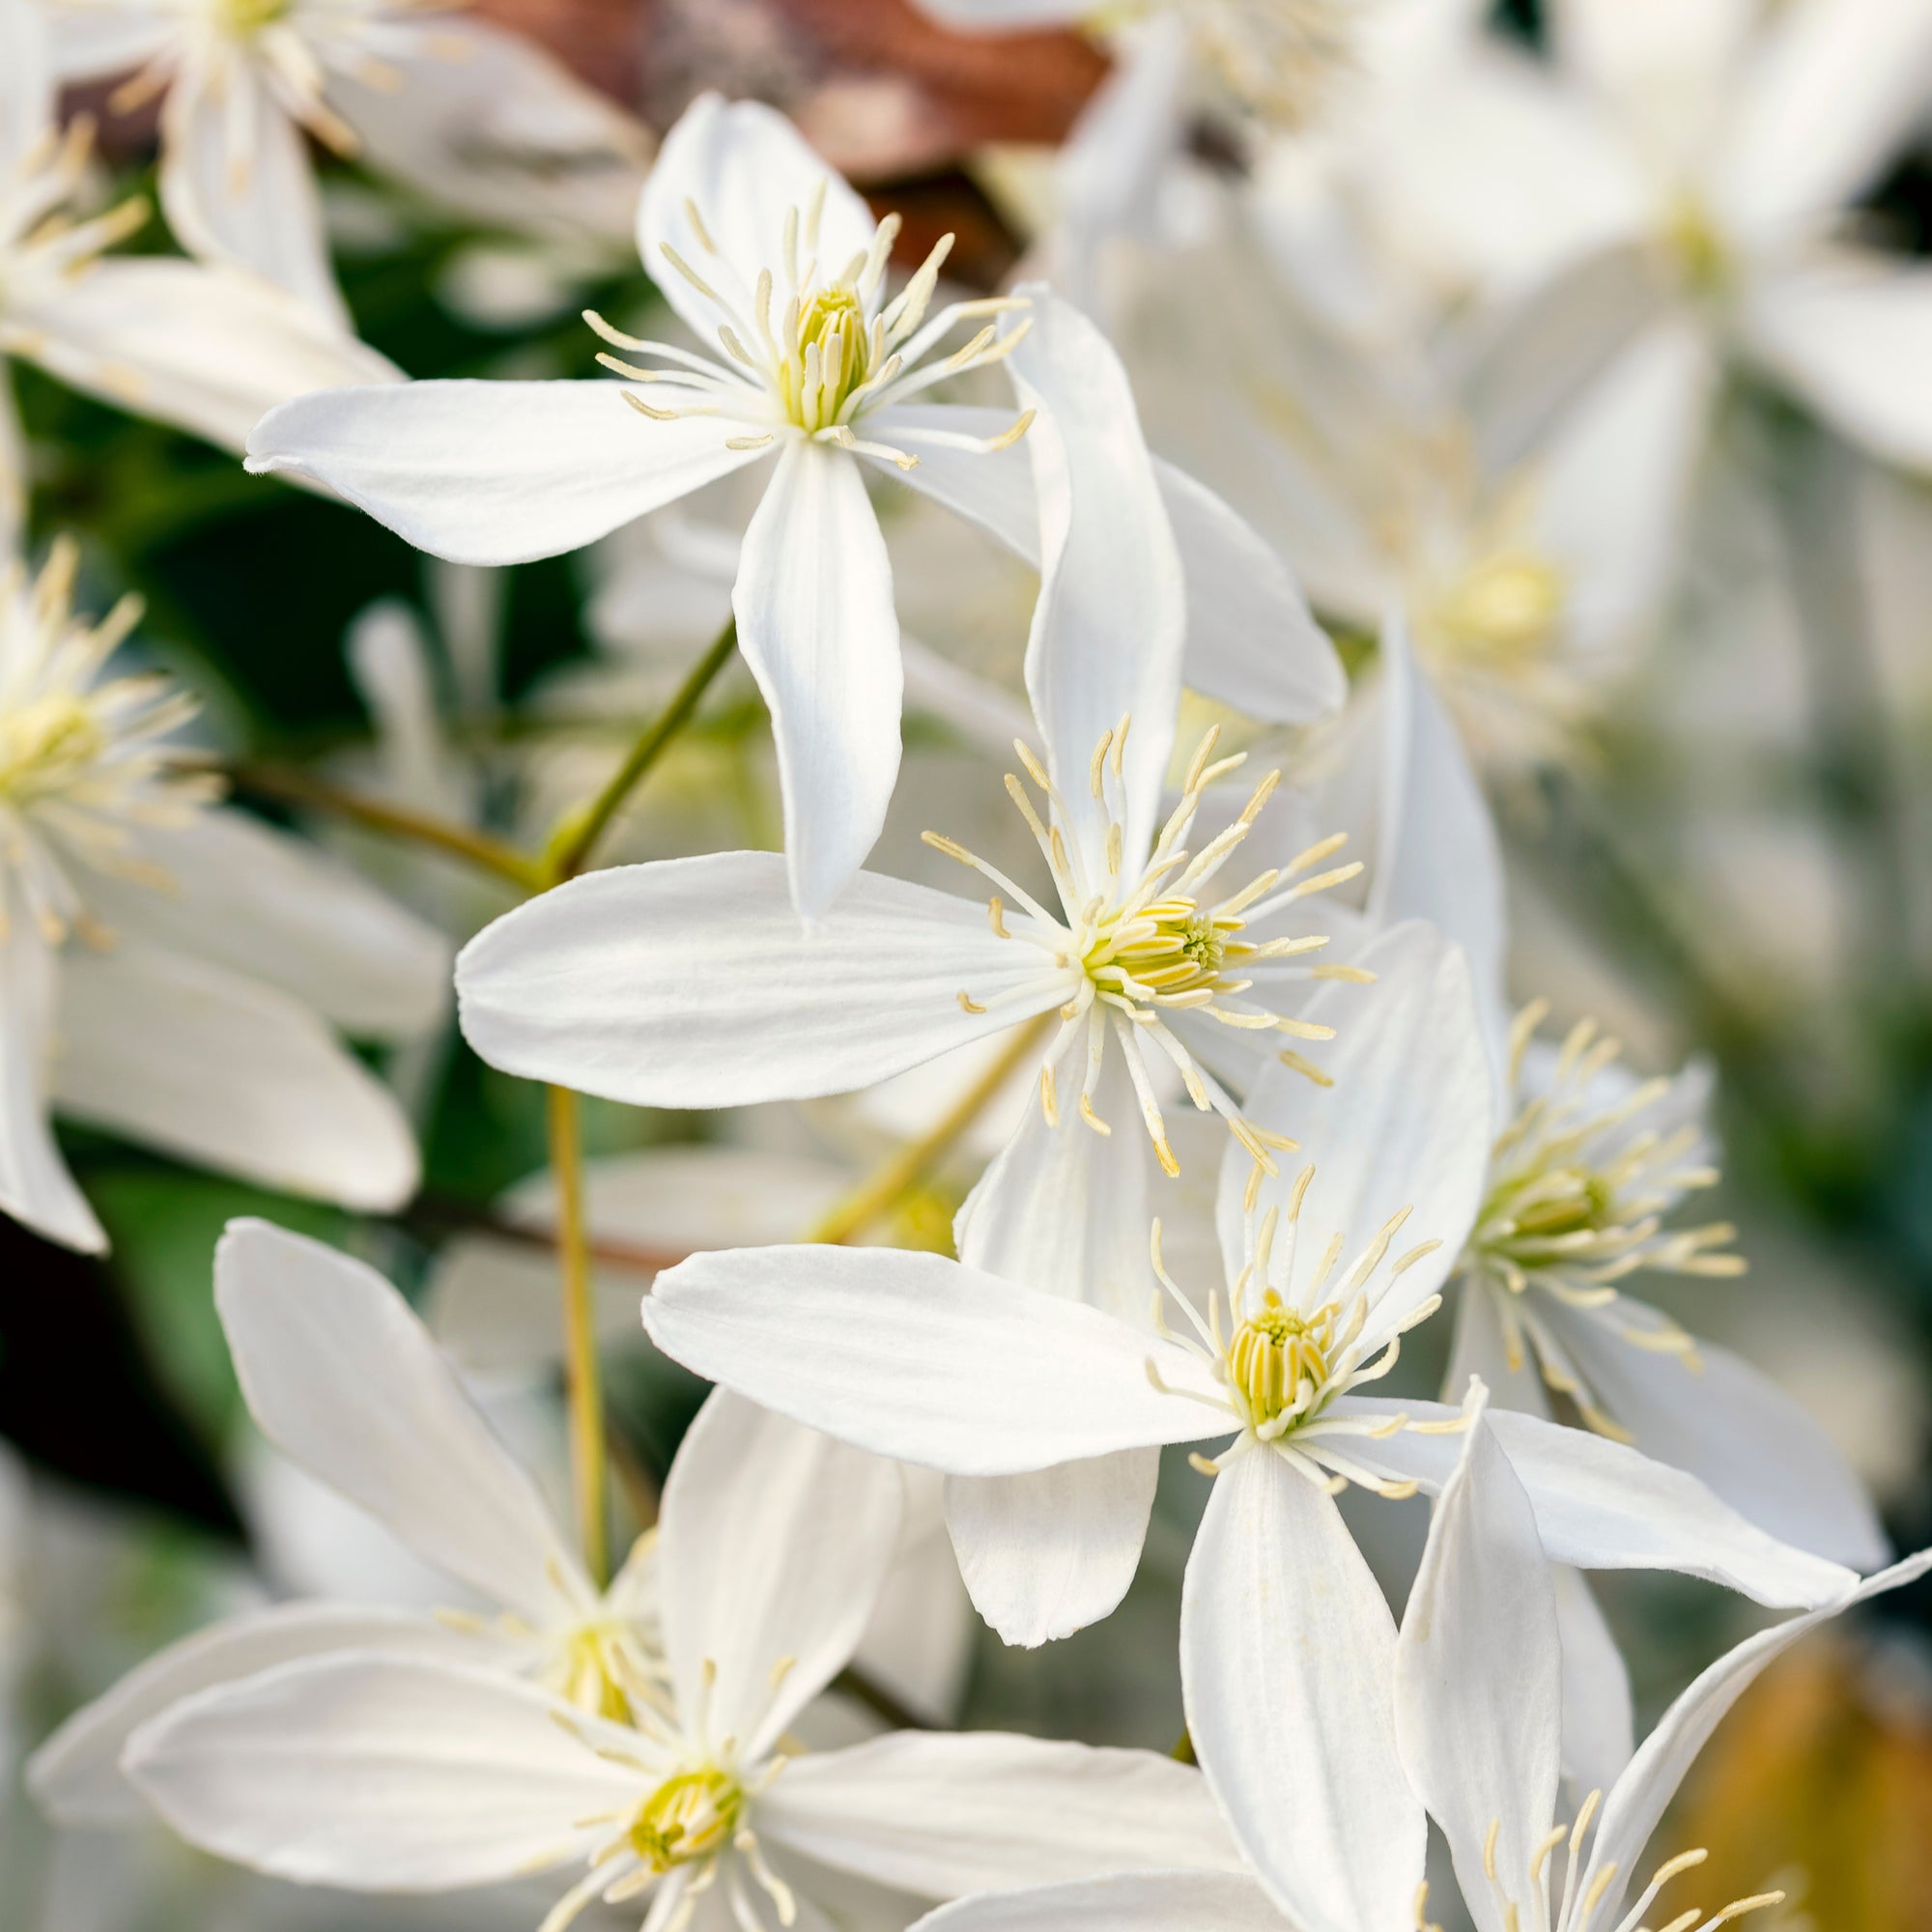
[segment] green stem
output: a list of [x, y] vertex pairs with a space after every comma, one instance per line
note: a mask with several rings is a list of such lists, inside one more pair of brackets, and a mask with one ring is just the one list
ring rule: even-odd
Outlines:
[[578, 1097], [570, 1089], [548, 1087], [551, 1165], [557, 1194], [557, 1230], [573, 1482], [583, 1562], [593, 1581], [602, 1590], [610, 1579], [607, 1483], [608, 1455], [600, 1364], [596, 1343], [593, 1280], [584, 1220], [582, 1132]]
[[555, 833], [545, 861], [550, 883], [562, 883], [581, 871], [608, 826], [669, 743], [691, 719], [706, 690], [736, 650], [737, 623], [733, 615], [663, 711], [644, 730], [615, 774], [582, 810], [568, 816]]

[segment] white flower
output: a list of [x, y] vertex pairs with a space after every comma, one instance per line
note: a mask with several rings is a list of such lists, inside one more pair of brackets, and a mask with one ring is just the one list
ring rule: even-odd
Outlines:
[[[675, 310], [710, 354], [599, 331], [637, 361], [603, 355], [622, 383], [428, 383], [311, 397], [267, 417], [250, 440], [250, 468], [304, 473], [336, 490], [420, 547], [461, 561], [502, 564], [578, 548], [737, 469], [777, 459], [745, 536], [733, 595], [740, 647], [773, 714], [793, 895], [803, 913], [822, 915], [877, 838], [897, 771], [901, 671], [891, 572], [864, 476], [882, 470], [944, 501], [1026, 555], [1042, 543], [1028, 457], [1010, 448], [1041, 409], [1068, 419], [1033, 462], [1064, 471], [1060, 441], [1094, 434], [1108, 455], [1147, 471], [1131, 400], [1106, 343], [1079, 316], [1043, 297], [954, 303], [927, 317], [947, 243], [890, 299], [884, 280], [897, 218], [881, 222], [772, 109], [701, 98], [668, 136], [639, 209], [639, 248]], [[1320, 670], [1318, 637], [1285, 570], [1223, 504], [1182, 476], [1157, 476], [1190, 563], [1185, 591], [1203, 664], [1189, 672], [1208, 690], [1230, 684], [1230, 661], [1262, 660], [1241, 683], [1300, 715], [1339, 699], [1338, 678]], [[1030, 405], [1021, 414], [924, 400], [936, 383], [1012, 355]], [[1296, 656], [1317, 664], [1311, 680], [1266, 668]], [[992, 315], [973, 337], [943, 355], [957, 327]]]
[[[1448, 1391], [1459, 1392], [1475, 1372], [1507, 1406], [1548, 1415], [1546, 1385], [1575, 1403], [1589, 1425], [1696, 1475], [1740, 1512], [1778, 1537], [1861, 1570], [1885, 1562], [1889, 1547], [1862, 1486], [1831, 1441], [1791, 1396], [1732, 1351], [1700, 1341], [1629, 1291], [1640, 1272], [1719, 1280], [1743, 1272], [1726, 1224], [1679, 1224], [1685, 1200], [1717, 1179], [1709, 1124], [1711, 1072], [1697, 1062], [1673, 1078], [1640, 1081], [1618, 1065], [1617, 1043], [1581, 1022], [1558, 1045], [1533, 1037], [1545, 1008], [1535, 1003], [1512, 1023], [1504, 984], [1507, 921], [1501, 855], [1482, 792], [1442, 706], [1396, 630], [1384, 635], [1381, 675], [1344, 767], [1310, 808], [1347, 825], [1349, 798], [1378, 800], [1366, 910], [1372, 927], [1425, 917], [1460, 943], [1471, 963], [1493, 1091], [1492, 1149], [1481, 1205], [1456, 1271], [1463, 1284]], [[1320, 1150], [1328, 1099], [1299, 1081], [1269, 1074], [1250, 1095], [1251, 1111], [1268, 1126]], [[1408, 1083], [1403, 1069], [1380, 1063], [1342, 1103], [1369, 1108], [1398, 1103]], [[1348, 1024], [1375, 1025], [1373, 995]]]
[[[659, 1665], [651, 1539], [643, 1540], [607, 1592], [596, 1589], [559, 1533], [528, 1474], [510, 1455], [400, 1294], [375, 1271], [322, 1244], [255, 1220], [233, 1222], [215, 1251], [215, 1299], [242, 1389], [262, 1434], [300, 1469], [382, 1524], [415, 1556], [497, 1611], [490, 1618], [457, 1607], [438, 1615], [327, 1601], [296, 1601], [217, 1623], [159, 1653], [67, 1722], [34, 1758], [29, 1780], [40, 1804], [66, 1825], [123, 1823], [142, 1808], [119, 1773], [120, 1750], [134, 1728], [190, 1694], [297, 1659], [350, 1651], [440, 1656], [539, 1684], [588, 1712], [622, 1713], [631, 1686], [653, 1679]], [[792, 1426], [773, 1423], [783, 1434], [774, 1460], [793, 1465], [784, 1482], [845, 1477], [845, 1490], [879, 1482], [896, 1513], [897, 1476], [845, 1451], [826, 1462]]]
[[0, 1208], [54, 1240], [98, 1250], [106, 1239], [54, 1146], [49, 1110], [264, 1183], [371, 1209], [393, 1208], [414, 1189], [418, 1165], [412, 1133], [389, 1093], [333, 1037], [327, 1022], [369, 1037], [402, 1038], [423, 1031], [442, 1011], [447, 952], [440, 939], [335, 863], [235, 811], [212, 808], [213, 781], [182, 770], [165, 739], [195, 708], [161, 676], [111, 673], [107, 664], [138, 613], [130, 599], [96, 628], [71, 613], [75, 551], [61, 544], [36, 582], [18, 564], [0, 576]]
[[142, 225], [144, 211], [136, 201], [86, 219], [76, 215], [92, 143], [88, 124], [76, 121], [63, 135], [55, 118], [54, 70], [45, 42], [43, 11], [30, 0], [0, 0], [0, 549], [11, 548], [26, 500], [25, 452], [4, 362], [13, 355], [38, 363], [63, 381], [238, 449], [264, 410], [311, 389], [385, 380], [396, 373], [384, 357], [318, 323], [301, 304], [247, 275], [218, 271], [176, 259], [104, 257], [102, 252]]
[[[1228, 1867], [1234, 1859], [1198, 1776], [1156, 1755], [997, 1736], [893, 1734], [851, 1748], [800, 1755], [791, 1724], [845, 1663], [867, 1624], [898, 1534], [898, 1474], [890, 1466], [803, 1433], [720, 1391], [690, 1430], [666, 1485], [656, 1555], [663, 1669], [648, 1680], [625, 1674], [628, 1723], [585, 1713], [495, 1669], [364, 1651], [281, 1665], [187, 1698], [134, 1734], [126, 1752], [129, 1775], [175, 1828], [202, 1847], [286, 1878], [361, 1889], [441, 1890], [544, 1872], [576, 1873], [544, 1924], [556, 1932], [596, 1900], [648, 1899], [650, 1927], [819, 1924], [813, 1904], [845, 1875], [933, 1900], [1003, 1884], [1120, 1869], [1148, 1855], [1190, 1866]], [[468, 1512], [438, 1483], [453, 1524]], [[382, 1458], [358, 1436], [347, 1453]]]
[[1796, 5], [1696, 9], [1574, 0], [1553, 10], [1554, 78], [1499, 52], [1484, 79], [1466, 71], [1464, 98], [1441, 102], [1439, 130], [1423, 116], [1411, 161], [1470, 211], [1478, 237], [1541, 237], [1545, 266], [1476, 375], [1475, 389], [1495, 452], [1519, 451], [1599, 373], [1647, 359], [1676, 387], [1680, 412], [1625, 457], [1659, 496], [1674, 497], [1685, 459], [1695, 456], [1725, 365], [1769, 375], [1874, 454], [1916, 469], [1932, 458], [1932, 419], [1920, 372], [1932, 338], [1932, 276], [1856, 238], [1854, 210], [1932, 98], [1932, 10], [1920, 0], [1798, 0]]
[[542, 169], [568, 166], [608, 211], [611, 196], [635, 195], [649, 143], [642, 129], [518, 37], [405, 0], [54, 0], [46, 9], [55, 71], [63, 81], [99, 81], [129, 74], [109, 98], [112, 110], [129, 112], [162, 95], [160, 197], [171, 227], [191, 253], [245, 270], [286, 290], [329, 327], [353, 336], [353, 323], [335, 283], [308, 138], [345, 155], [366, 157], [421, 189], [493, 220], [540, 220], [558, 199], [537, 185]]
[[[1626, 1910], [1644, 1846], [1705, 1741], [1762, 1670], [1796, 1642], [1855, 1605], [1915, 1580], [1932, 1567], [1932, 1550], [1914, 1557], [1821, 1607], [1754, 1635], [1711, 1665], [1668, 1709], [1646, 1743], [1605, 1790], [1591, 1790], [1574, 1819], [1558, 1820], [1559, 1736], [1571, 1664], [1558, 1638], [1556, 1577], [1543, 1552], [1531, 1500], [1490, 1421], [1479, 1414], [1436, 1505], [1424, 1562], [1394, 1645], [1394, 1726], [1407, 1778], [1446, 1833], [1462, 1891], [1479, 1932], [1634, 1932], [1667, 1885], [1708, 1856], [1688, 1850], [1657, 1869]], [[1385, 1819], [1314, 1844], [1314, 1869], [1302, 1835], [1281, 1829], [1304, 1795], [1293, 1754], [1308, 1747], [1278, 1708], [1252, 1709], [1254, 1721], [1216, 1734], [1222, 1712], [1193, 1711], [1194, 1735], [1254, 1877], [1151, 1871], [1101, 1881], [962, 1901], [922, 1920], [916, 1932], [1338, 1932], [1426, 1926], [1420, 1817], [1413, 1804], [1392, 1804]], [[1778, 1899], [1765, 1894], [1670, 1922], [1713, 1926]], [[1342, 1915], [1309, 1916], [1311, 1887], [1331, 1888]]]

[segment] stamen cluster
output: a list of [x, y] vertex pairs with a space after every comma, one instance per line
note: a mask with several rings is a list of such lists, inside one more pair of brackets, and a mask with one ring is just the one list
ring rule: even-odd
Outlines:
[[[1702, 1137], [1696, 1124], [1628, 1129], [1668, 1093], [1669, 1082], [1653, 1078], [1605, 1099], [1598, 1083], [1616, 1065], [1621, 1046], [1585, 1018], [1567, 1035], [1547, 1091], [1529, 1096], [1493, 1147], [1489, 1191], [1461, 1264], [1475, 1286], [1493, 1292], [1513, 1369], [1534, 1349], [1546, 1381], [1573, 1400], [1598, 1432], [1628, 1440], [1627, 1433], [1599, 1406], [1565, 1350], [1528, 1301], [1532, 1288], [1576, 1311], [1606, 1311], [1619, 1303], [1618, 1283], [1639, 1270], [1731, 1279], [1746, 1271], [1743, 1258], [1725, 1251], [1737, 1232], [1728, 1222], [1667, 1230], [1662, 1219], [1686, 1192], [1717, 1183], [1719, 1172], [1694, 1157]], [[1632, 1346], [1698, 1367], [1694, 1341], [1683, 1329], [1646, 1311], [1650, 1319], [1620, 1321], [1617, 1330]], [[1536, 1002], [1518, 1016], [1511, 1037], [1510, 1079], [1520, 1093], [1524, 1057], [1548, 1002]]]

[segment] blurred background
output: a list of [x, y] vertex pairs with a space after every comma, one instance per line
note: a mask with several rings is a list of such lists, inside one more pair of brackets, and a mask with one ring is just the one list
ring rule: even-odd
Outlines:
[[[1750, 1271], [1657, 1296], [1791, 1388], [1854, 1460], [1901, 1548], [1932, 1542], [1932, 495], [1747, 377], [1728, 382], [1687, 509], [1686, 556], [1642, 640], [1556, 716], [1557, 741], [1510, 736], [1483, 765], [1511, 867], [1514, 991], [1611, 1027], [1645, 1073], [1704, 1054], [1717, 1067], [1725, 1161], [1720, 1202]], [[295, 1591], [437, 1597], [436, 1584], [250, 1437], [209, 1297], [211, 1249], [229, 1216], [258, 1212], [367, 1256], [429, 1306], [509, 1435], [562, 1486], [555, 1374], [505, 1339], [524, 1289], [544, 1355], [544, 1192], [541, 1094], [477, 1064], [450, 1025], [386, 1064], [422, 1133], [425, 1183], [409, 1209], [374, 1220], [274, 1196], [73, 1128], [62, 1144], [114, 1241], [101, 1262], [63, 1251], [0, 1219], [0, 1430], [24, 1474], [0, 1492], [0, 1690], [22, 1747], [156, 1646], [224, 1609]], [[14, 378], [34, 467], [33, 535], [77, 534], [86, 606], [143, 595], [142, 650], [202, 695], [201, 735], [236, 763], [240, 802], [330, 842], [459, 940], [508, 903], [461, 868], [314, 812], [298, 778], [532, 837], [606, 774], [728, 611], [727, 501], [623, 534], [592, 553], [493, 574], [436, 565], [356, 512], [246, 474], [230, 456], [86, 398], [21, 364]], [[704, 88], [775, 101], [877, 203], [904, 213], [909, 261], [952, 230], [955, 277], [988, 291], [1054, 244], [1054, 156], [1110, 75], [1103, 42], [1073, 27], [993, 37], [952, 32], [902, 0], [488, 0], [478, 12], [529, 37], [659, 132]], [[1919, 1588], [1775, 1668], [1718, 1737], [1669, 1829], [1715, 1853], [1695, 1890], [1715, 1902], [1782, 1882], [1785, 1923], [1839, 1932], [1932, 1927], [1932, 1593]], [[1375, 357], [1294, 287], [1294, 248], [1261, 259], [1304, 198], [1292, 116], [1259, 144], [1208, 105], [1185, 119], [1156, 286], [1127, 259], [1093, 269], [1156, 445], [1187, 459], [1269, 527], [1190, 442], [1219, 432], [1177, 363], [1236, 369], [1236, 412], [1311, 412], [1344, 351]], [[569, 224], [452, 209], [332, 159], [324, 176], [340, 277], [361, 337], [415, 377], [590, 375], [584, 306], [625, 320], [653, 305], [620, 209]], [[834, 1198], [925, 1104], [917, 1092], [732, 1118], [663, 1118], [592, 1103], [586, 1118], [609, 1193], [601, 1284], [612, 1307], [612, 1427], [639, 1524], [702, 1389], [646, 1350], [630, 1310], [656, 1261], [757, 1232], [762, 1204], [624, 1180], [624, 1155], [712, 1137], [765, 1151], [804, 1202]], [[952, 525], [894, 499], [905, 629], [938, 660], [908, 716], [908, 780], [874, 867], [952, 883], [916, 836], [932, 823], [990, 853], [1011, 837], [984, 778], [1010, 727], [1032, 580]], [[1201, 1479], [1170, 1469], [1142, 1577], [1115, 1618], [1043, 1653], [1008, 1652], [964, 1613], [919, 1690], [945, 1719], [1168, 1747], [1181, 1727], [1172, 1632]], [[0, 1814], [0, 1926], [31, 1932], [533, 1923], [514, 1899], [407, 1908], [292, 1893], [219, 1869], [156, 1833], [54, 1838], [11, 1788]], [[625, 857], [778, 841], [777, 790], [763, 711], [742, 672], [725, 679], [620, 828]], [[1747, 1607], [1685, 1583], [1617, 1578], [1604, 1592], [1646, 1719], [1747, 1619]], [[1922, 257], [1932, 237], [1932, 122], [1863, 193], [1855, 218], [1894, 252]], [[973, 1167], [938, 1175], [888, 1237], [941, 1246]], [[109, 116], [102, 130], [115, 190], [153, 190], [152, 127]], [[1551, 58], [1535, 0], [1519, 0], [1484, 27], [1518, 59]], [[1217, 280], [1232, 246], [1282, 303], [1280, 325]], [[1398, 1572], [1420, 1519], [1386, 1509], [1363, 1531]], [[1311, 576], [1311, 592], [1359, 669], [1373, 646]], [[1260, 329], [1267, 341], [1244, 368], [1227, 344]], [[1177, 336], [1172, 308], [1192, 303], [1205, 333]]]

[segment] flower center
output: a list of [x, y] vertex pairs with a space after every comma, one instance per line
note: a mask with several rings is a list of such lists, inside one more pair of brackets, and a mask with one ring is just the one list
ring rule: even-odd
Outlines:
[[635, 1814], [626, 1833], [630, 1847], [651, 1871], [662, 1874], [676, 1866], [711, 1857], [732, 1840], [745, 1807], [744, 1792], [734, 1777], [713, 1765], [676, 1775], [657, 1788]]
[[1435, 627], [1453, 646], [1490, 658], [1523, 658], [1548, 650], [1566, 604], [1563, 576], [1551, 564], [1528, 552], [1503, 551], [1480, 561], [1436, 604]]
[[22, 810], [77, 786], [107, 751], [111, 742], [92, 704], [79, 695], [59, 690], [0, 714], [0, 801]]
[[[797, 332], [797, 367], [803, 380], [797, 401], [802, 407], [809, 398], [816, 402], [826, 420], [836, 421], [855, 391], [865, 383], [872, 365], [871, 346], [864, 304], [855, 287], [838, 283], [815, 294], [800, 315]], [[794, 411], [794, 418], [805, 428], [820, 427]]]
[[1731, 276], [1729, 253], [1719, 229], [1704, 203], [1695, 195], [1685, 191], [1675, 198], [1663, 222], [1662, 242], [1686, 289], [1694, 296], [1713, 298], [1722, 294]]
[[1247, 1405], [1252, 1425], [1259, 1427], [1292, 1410], [1303, 1414], [1316, 1407], [1332, 1378], [1330, 1355], [1334, 1338], [1334, 1307], [1326, 1305], [1308, 1320], [1286, 1307], [1272, 1287], [1264, 1292], [1261, 1307], [1237, 1328], [1227, 1354], [1231, 1381]]
[[286, 15], [292, 0], [215, 0], [215, 14], [221, 29], [232, 39], [243, 41], [250, 40]]

